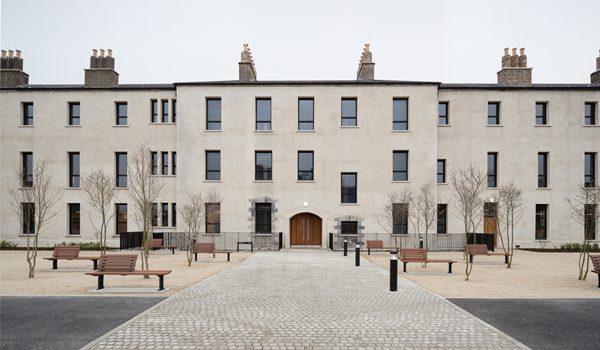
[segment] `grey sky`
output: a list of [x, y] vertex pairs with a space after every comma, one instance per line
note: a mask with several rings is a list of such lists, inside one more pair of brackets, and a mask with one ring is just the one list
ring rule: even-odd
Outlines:
[[504, 47], [525, 47], [529, 66], [533, 68], [533, 83], [589, 83], [600, 47], [599, 0], [582, 1], [363, 1], [262, 1], [177, 1], [139, 0], [65, 1], [1, 0], [1, 46], [3, 50], [20, 49], [31, 84], [81, 84], [93, 49], [112, 48], [121, 83], [164, 83], [188, 81], [232, 80], [238, 78], [238, 64], [243, 43], [249, 43], [255, 61], [259, 80], [304, 80], [355, 79], [359, 59], [365, 43], [371, 43], [376, 79], [412, 80], [473, 83], [495, 83]]

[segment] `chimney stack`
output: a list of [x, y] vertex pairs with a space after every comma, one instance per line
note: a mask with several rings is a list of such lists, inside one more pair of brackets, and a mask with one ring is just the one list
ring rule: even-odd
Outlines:
[[596, 58], [596, 71], [591, 74], [591, 84], [600, 85], [600, 53], [598, 58]]
[[112, 50], [108, 49], [109, 57], [104, 57], [105, 50], [100, 48], [100, 57], [97, 56], [98, 49], [93, 49], [93, 54], [90, 58], [90, 69], [84, 69], [85, 73], [85, 87], [108, 87], [118, 85], [119, 74], [114, 69], [115, 65], [115, 61], [112, 55]]
[[532, 84], [532, 68], [527, 67], [527, 58], [524, 47], [520, 49], [520, 55], [517, 54], [517, 48], [513, 48], [512, 52], [512, 56], [508, 54], [510, 49], [506, 48], [504, 50], [504, 55], [502, 58], [502, 69], [497, 73], [498, 77], [498, 85], [524, 86], [528, 86]]
[[6, 50], [2, 50], [2, 56], [0, 64], [0, 87], [5, 88], [14, 88], [23, 85], [28, 85], [29, 81], [29, 75], [23, 72], [23, 61], [20, 50], [16, 50], [16, 57], [14, 57], [14, 50], [8, 50], [8, 58], [6, 54]]
[[365, 44], [361, 58], [359, 62], [359, 67], [357, 73], [357, 81], [374, 81], [374, 67], [375, 63], [372, 60], [372, 54], [370, 51], [370, 44]]
[[239, 63], [239, 81], [256, 81], [257, 77], [254, 60], [253, 60], [248, 44], [243, 44], [244, 48], [241, 54], [241, 60]]

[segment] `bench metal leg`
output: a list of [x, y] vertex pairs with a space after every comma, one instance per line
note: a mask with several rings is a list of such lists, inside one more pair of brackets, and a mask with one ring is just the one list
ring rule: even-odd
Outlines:
[[230, 253], [227, 253], [227, 261], [230, 262]]
[[237, 252], [239, 252], [239, 242], [237, 242]]
[[197, 261], [197, 253], [194, 253], [195, 257], [195, 261]]
[[253, 253], [253, 243], [251, 243], [251, 253]]
[[98, 288], [97, 288], [98, 290], [103, 289], [104, 289], [104, 275], [99, 275], [98, 278]]
[[505, 263], [508, 264], [508, 255], [505, 255]]
[[405, 262], [403, 262], [403, 271], [404, 273], [408, 272], [406, 271], [406, 267], [407, 263]]
[[93, 269], [96, 270], [97, 270], [97, 263], [98, 261], [97, 260], [93, 260], [93, 267], [94, 265]]
[[175, 248], [171, 248], [172, 250], [172, 254], [174, 254]]
[[157, 290], [161, 291], [165, 289], [164, 286], [164, 276], [162, 275], [157, 276], [159, 277], [159, 289]]
[[53, 270], [56, 270], [57, 268], [57, 260], [53, 260]]
[[471, 263], [473, 263], [473, 255], [469, 255], [470, 264]]
[[600, 288], [600, 274], [598, 274], [598, 288]]
[[449, 263], [449, 269], [448, 273], [451, 274], [452, 274], [452, 263]]
[[370, 255], [370, 248], [368, 248], [368, 255]]

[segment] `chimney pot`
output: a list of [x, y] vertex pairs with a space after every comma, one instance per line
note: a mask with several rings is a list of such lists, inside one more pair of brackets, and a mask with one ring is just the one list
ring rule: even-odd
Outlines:
[[9, 51], [9, 58], [13, 58], [13, 52], [14, 54], [13, 50], [9, 50], [8, 53]]
[[17, 58], [21, 58], [21, 51], [20, 50], [16, 50], [16, 52]]
[[505, 54], [504, 52], [505, 55], [509, 55], [509, 48], [505, 48], [504, 50]]
[[7, 54], [6, 50], [1, 50], [2, 54], [2, 58], [6, 58], [6, 52]]
[[525, 53], [524, 54], [525, 48], [520, 48], [520, 55], [524, 55]]
[[99, 52], [95, 49], [93, 49], [93, 57], [97, 57], [97, 52]]
[[100, 49], [100, 53], [101, 57], [105, 57], [105, 50], [104, 49]]
[[512, 51], [512, 55], [514, 55], [512, 56], [517, 55], [517, 48], [513, 48]]
[[112, 49], [108, 49], [108, 57], [112, 57]]

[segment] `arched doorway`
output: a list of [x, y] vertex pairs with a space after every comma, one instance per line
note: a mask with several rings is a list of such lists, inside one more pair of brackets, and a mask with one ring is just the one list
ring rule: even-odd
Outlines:
[[315, 215], [310, 213], [300, 213], [290, 219], [290, 239], [291, 247], [321, 247], [322, 241], [322, 219]]

